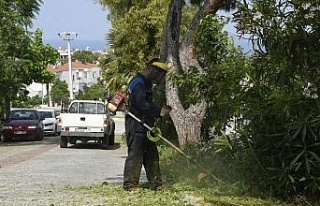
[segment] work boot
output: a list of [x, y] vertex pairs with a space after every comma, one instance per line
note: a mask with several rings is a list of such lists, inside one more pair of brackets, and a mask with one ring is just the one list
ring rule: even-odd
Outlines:
[[164, 182], [158, 182], [154, 183], [150, 183], [149, 185], [149, 189], [157, 191], [162, 190], [168, 188], [168, 185], [163, 183]]
[[124, 186], [123, 184], [123, 189], [126, 191], [131, 191], [139, 189], [139, 186], [138, 185], [130, 184], [125, 184]]

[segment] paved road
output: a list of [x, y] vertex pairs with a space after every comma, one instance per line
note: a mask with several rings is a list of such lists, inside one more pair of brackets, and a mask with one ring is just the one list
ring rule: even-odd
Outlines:
[[[48, 136], [42, 141], [22, 141], [16, 142], [0, 143], [0, 205], [27, 205], [22, 202], [29, 202], [30, 198], [36, 196], [39, 192], [50, 191], [63, 188], [67, 186], [84, 185], [100, 184], [105, 181], [109, 183], [122, 183], [123, 169], [126, 153], [126, 147], [118, 142], [122, 141], [120, 136], [116, 137], [114, 146], [107, 150], [101, 150], [100, 144], [81, 144], [63, 149], [59, 148], [59, 137]], [[116, 126], [118, 135], [123, 133], [123, 118], [115, 118]]]
[[119, 112], [117, 112], [117, 116], [114, 116], [113, 118], [115, 122], [116, 125], [115, 130], [115, 134], [117, 135], [121, 135], [123, 134], [125, 130], [124, 125], [124, 114]]

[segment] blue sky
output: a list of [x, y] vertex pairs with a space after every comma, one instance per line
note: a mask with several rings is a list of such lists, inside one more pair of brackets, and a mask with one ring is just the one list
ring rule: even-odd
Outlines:
[[[35, 28], [39, 28], [43, 30], [43, 39], [45, 43], [49, 43], [55, 47], [66, 47], [66, 43], [57, 34], [64, 31], [71, 32], [75, 32], [79, 35], [74, 40], [72, 44], [73, 48], [85, 49], [88, 46], [95, 50], [101, 50], [108, 47], [106, 39], [108, 33], [111, 25], [107, 18], [108, 11], [104, 9], [98, 4], [94, 3], [94, 0], [43, 0], [43, 3], [40, 8], [40, 11], [33, 23]], [[230, 35], [234, 37], [236, 36], [235, 31], [231, 24], [225, 29], [228, 30]], [[248, 43], [244, 41], [239, 41], [236, 37], [236, 44], [247, 48]]]
[[61, 39], [58, 35], [59, 32], [67, 31], [70, 32], [76, 32], [78, 35], [76, 39], [80, 41], [83, 40], [90, 40], [101, 41], [105, 42], [106, 36], [111, 26], [109, 21], [107, 19], [107, 10], [103, 10], [103, 9], [99, 4], [95, 4], [93, 0], [43, 0], [44, 3], [42, 5], [39, 13], [33, 23], [35, 28], [39, 28], [43, 30], [43, 37], [44, 41], [51, 40], [57, 40]]

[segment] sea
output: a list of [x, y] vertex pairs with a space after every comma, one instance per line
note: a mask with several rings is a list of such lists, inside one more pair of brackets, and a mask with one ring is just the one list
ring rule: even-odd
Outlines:
[[[109, 48], [109, 44], [107, 41], [95, 40], [80, 40], [76, 39], [71, 41], [70, 42], [71, 50], [82, 50], [99, 51], [103, 51]], [[60, 39], [53, 39], [47, 40], [45, 39], [43, 40], [44, 44], [48, 44], [57, 49], [61, 48], [63, 49], [65, 48], [66, 50], [68, 46], [67, 41]]]
[[[108, 49], [110, 44], [106, 41], [96, 40], [81, 40], [75, 39], [70, 42], [71, 48], [73, 50], [81, 50], [100, 51], [104, 51]], [[252, 43], [247, 40], [241, 39], [242, 40], [236, 39], [234, 39], [235, 43], [235, 45], [241, 47], [245, 53], [252, 53]], [[60, 48], [65, 49], [63, 48], [67, 49], [67, 42], [61, 39], [55, 39], [51, 40], [43, 40], [43, 42], [49, 44], [54, 48], [58, 49]]]

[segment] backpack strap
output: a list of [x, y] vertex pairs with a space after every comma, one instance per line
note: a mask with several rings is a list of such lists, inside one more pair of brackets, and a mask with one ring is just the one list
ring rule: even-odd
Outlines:
[[133, 78], [129, 84], [128, 91], [129, 93], [133, 93], [132, 92], [137, 85], [141, 84], [145, 84], [145, 82], [143, 78], [138, 76], [139, 77], [135, 77], [134, 80]]
[[132, 96], [131, 96], [133, 91], [137, 86], [141, 84], [141, 85], [145, 85], [145, 81], [141, 76], [137, 76], [135, 77], [130, 81], [127, 92], [128, 92], [128, 98], [129, 96], [127, 103], [128, 107], [128, 111], [129, 111], [135, 115], [142, 119], [144, 117], [139, 116], [138, 114], [139, 114], [133, 106], [132, 108]]

